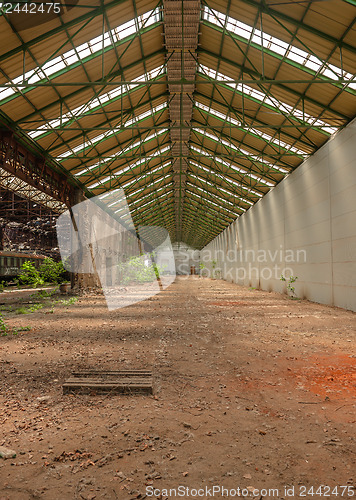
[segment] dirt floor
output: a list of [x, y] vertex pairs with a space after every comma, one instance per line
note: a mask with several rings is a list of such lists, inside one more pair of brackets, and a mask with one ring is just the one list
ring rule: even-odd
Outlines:
[[[102, 296], [81, 297], [76, 303], [58, 302], [51, 306], [49, 298], [44, 308], [28, 314], [16, 314], [3, 306], [4, 319], [11, 328], [28, 327], [32, 329], [0, 337], [0, 444], [17, 452], [16, 458], [0, 459], [0, 499], [16, 500], [35, 499], [68, 500], [168, 498], [240, 498], [275, 499], [328, 497], [338, 499], [356, 496], [355, 396], [356, 388], [355, 314], [341, 309], [288, 298], [282, 295], [244, 288], [218, 280], [180, 277], [166, 290], [152, 299], [109, 313]], [[154, 372], [154, 396], [62, 395], [62, 384], [72, 371], [91, 367], [110, 370], [148, 368]]]

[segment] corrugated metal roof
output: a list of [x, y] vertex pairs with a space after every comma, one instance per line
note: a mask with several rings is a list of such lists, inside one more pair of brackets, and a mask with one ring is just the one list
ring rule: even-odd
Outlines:
[[[37, 22], [4, 14], [0, 16], [0, 92], [1, 120], [45, 156], [54, 167], [59, 165], [94, 195], [123, 185], [136, 224], [154, 223], [168, 228], [172, 238], [200, 248], [252, 205], [356, 115], [356, 83], [351, 80], [356, 71], [356, 45], [355, 6], [343, 0], [301, 3], [278, 0], [262, 2], [255, 0], [221, 0], [197, 1], [165, 0], [159, 3], [148, 0], [107, 0], [100, 5], [94, 0], [89, 0], [83, 5], [76, 4], [44, 22], [36, 15]], [[145, 208], [146, 200], [156, 200]]]

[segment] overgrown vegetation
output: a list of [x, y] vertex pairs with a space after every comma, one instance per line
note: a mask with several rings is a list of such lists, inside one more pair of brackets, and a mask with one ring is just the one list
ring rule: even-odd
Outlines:
[[56, 304], [61, 304], [65, 306], [68, 306], [73, 304], [77, 302], [78, 300], [78, 298], [76, 297], [72, 297], [68, 299], [66, 299], [55, 301]]
[[[14, 310], [15, 314], [30, 314], [35, 312], [41, 309], [46, 307], [50, 307], [49, 311], [46, 312], [53, 313], [54, 311], [54, 306], [58, 304], [58, 305], [69, 306], [77, 302], [77, 297], [70, 297], [69, 299], [55, 300], [50, 302], [46, 301], [43, 303], [38, 302], [31, 304], [28, 306], [22, 306]], [[50, 298], [54, 293], [47, 293], [44, 291], [40, 291], [46, 293], [38, 298], [45, 298], [43, 299]], [[34, 297], [40, 294], [33, 294]]]
[[18, 282], [25, 285], [36, 287], [49, 283], [60, 284], [66, 280], [66, 271], [62, 262], [57, 262], [49, 257], [44, 259], [43, 262], [37, 270], [35, 266], [31, 261], [26, 261], [22, 264], [18, 279]]
[[212, 278], [215, 279], [220, 279], [221, 274], [221, 270], [218, 268], [217, 270], [216, 267], [218, 263], [216, 260], [212, 260], [211, 262], [212, 266]]
[[31, 298], [36, 299], [43, 299], [52, 297], [52, 296], [58, 292], [58, 287], [57, 287], [52, 290], [49, 291], [45, 290], [40, 290], [35, 293], [30, 295]]
[[287, 287], [288, 295], [292, 298], [299, 298], [296, 296], [295, 289], [295, 288], [293, 284], [294, 283], [297, 281], [298, 277], [296, 276], [291, 276], [288, 278], [287, 278], [282, 275], [281, 274], [280, 280], [286, 282], [287, 282]]
[[0, 332], [2, 335], [6, 334], [7, 331], [7, 327], [5, 323], [1, 314], [0, 315]]
[[[54, 306], [61, 306], [68, 307], [77, 302], [78, 298], [74, 296], [66, 299], [61, 299], [55, 300], [58, 295], [58, 291], [59, 287], [58, 286], [50, 290], [39, 290], [31, 294], [29, 297], [19, 298], [16, 303], [0, 305], [0, 336], [17, 335], [18, 332], [31, 330], [31, 326], [27, 326], [18, 328], [10, 328], [5, 321], [3, 314], [10, 318], [16, 315], [27, 315], [42, 310], [46, 314], [54, 312]], [[28, 272], [27, 284], [31, 284], [38, 283], [37, 274], [33, 272], [33, 266], [25, 266], [25, 271]], [[28, 298], [32, 299], [28, 302]]]
[[199, 263], [200, 273], [200, 277], [205, 275], [205, 271], [204, 270], [206, 269], [206, 265], [202, 262]]
[[26, 308], [27, 307], [22, 307], [18, 308], [15, 312], [18, 314], [29, 314], [35, 312], [44, 307], [44, 304], [36, 303], [35, 303]]
[[5, 322], [1, 314], [0, 315], [0, 335], [2, 336], [6, 336], [10, 334], [12, 335], [16, 335], [20, 332], [25, 331], [30, 331], [32, 327], [28, 326], [20, 327], [12, 329], [8, 327], [8, 326]]
[[[131, 283], [146, 283], [155, 281], [164, 271], [163, 267], [158, 265], [151, 261], [151, 263], [147, 265], [143, 256], [136, 257], [132, 257], [126, 262], [119, 263], [118, 266], [120, 273], [120, 282], [124, 285]], [[148, 257], [154, 258], [154, 253]]]
[[26, 261], [22, 264], [18, 278], [19, 283], [31, 286], [36, 287], [40, 286], [44, 284], [44, 280], [41, 276], [39, 272], [31, 261]]
[[62, 261], [56, 262], [52, 258], [48, 257], [49, 258], [45, 258], [39, 269], [39, 272], [44, 281], [48, 283], [60, 284], [66, 281], [66, 270], [63, 265]]

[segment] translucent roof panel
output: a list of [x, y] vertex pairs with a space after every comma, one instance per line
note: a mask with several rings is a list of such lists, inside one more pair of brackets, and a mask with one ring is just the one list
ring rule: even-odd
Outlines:
[[76, 2], [54, 19], [25, 28], [6, 15], [0, 15], [0, 119], [2, 123], [2, 168], [13, 176], [14, 162], [21, 179], [27, 175], [29, 185], [38, 183], [38, 188], [56, 197], [55, 203], [64, 202], [57, 185], [59, 179], [68, 204], [76, 198], [78, 188], [88, 198], [98, 196], [128, 221], [131, 215], [122, 213], [122, 205], [109, 193], [121, 189], [128, 198], [135, 223], [165, 225], [172, 241], [182, 241], [194, 247], [201, 248], [282, 181], [352, 120], [356, 112], [356, 78], [355, 11], [351, 1], [266, 3], [254, 0], [182, 2], [145, 0], [121, 0], [117, 2]]
[[[28, 135], [32, 138], [40, 137], [45, 133], [58, 127], [61, 127], [70, 121], [82, 118], [85, 114], [93, 112], [95, 109], [99, 109], [106, 104], [108, 104], [138, 87], [140, 83], [150, 81], [165, 74], [165, 66], [162, 65], [133, 79], [132, 82], [140, 82], [138, 83], [131, 83], [127, 85], [121, 85], [99, 96], [95, 97], [81, 105], [76, 107], [56, 118], [42, 125], [35, 130], [28, 133]], [[128, 126], [128, 123], [124, 123], [123, 127]]]
[[339, 130], [335, 127], [332, 127], [322, 120], [312, 116], [305, 112], [305, 110], [294, 107], [283, 102], [270, 95], [252, 87], [249, 85], [231, 82], [232, 79], [222, 73], [215, 70], [204, 65], [200, 65], [198, 71], [204, 75], [225, 84], [247, 97], [251, 97], [258, 100], [263, 104], [270, 107], [278, 112], [283, 113], [289, 116], [289, 115], [303, 122], [303, 121], [313, 125], [321, 127], [327, 133], [332, 134]]
[[[80, 152], [84, 150], [89, 147], [93, 146], [97, 143], [101, 142], [102, 140], [111, 136], [119, 134], [122, 130], [121, 126], [119, 129], [114, 128], [109, 130], [108, 131], [82, 143], [59, 155], [58, 155], [57, 159], [60, 160], [65, 158], [69, 156]], [[162, 110], [167, 107], [167, 102], [157, 106], [151, 110], [147, 111], [136, 117], [130, 118], [129, 117], [122, 125], [127, 127], [135, 123], [136, 124], [148, 117]], [[152, 134], [143, 141], [137, 141], [133, 144], [127, 147], [122, 149], [117, 155], [118, 156], [125, 153], [129, 150], [141, 145], [142, 143], [151, 139], [151, 138], [161, 134], [168, 131], [166, 129], [162, 129]], [[93, 165], [90, 169], [95, 168]], [[110, 158], [111, 160], [114, 156]]]
[[115, 44], [129, 36], [136, 33], [143, 28], [151, 25], [160, 21], [160, 13], [159, 8], [149, 11], [135, 19], [118, 26], [111, 30], [99, 35], [84, 43], [48, 61], [42, 66], [26, 72], [8, 82], [16, 86], [0, 90], [0, 103], [6, 98], [17, 93], [24, 88], [20, 83], [35, 84], [50, 77], [56, 76], [60, 72], [64, 70], [68, 70], [75, 66], [79, 61], [83, 61], [89, 56], [101, 53], [106, 47], [114, 47]]
[[354, 75], [318, 57], [267, 33], [263, 32], [252, 26], [246, 24], [209, 7], [204, 5], [202, 15], [203, 19], [224, 29], [239, 36], [247, 42], [256, 44], [258, 46], [263, 47], [280, 56], [283, 56], [287, 62], [289, 61], [298, 63], [300, 68], [305, 68], [310, 70], [317, 76], [321, 75], [337, 82], [340, 78], [351, 81], [345, 85], [345, 90], [352, 89], [356, 90], [356, 83], [353, 83]]

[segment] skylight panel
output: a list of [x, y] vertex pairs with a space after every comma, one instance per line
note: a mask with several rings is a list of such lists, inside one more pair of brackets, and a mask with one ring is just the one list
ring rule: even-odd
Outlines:
[[[208, 205], [213, 205], [218, 208], [224, 211], [231, 217], [231, 214], [229, 210], [223, 206], [220, 205], [209, 199], [205, 198], [205, 200]], [[192, 196], [198, 200], [201, 201], [201, 197], [188, 189], [185, 190]], [[204, 192], [205, 191], [199, 188], [194, 184], [187, 181], [187, 185]], [[234, 212], [233, 211], [233, 216], [239, 215]], [[243, 210], [240, 206], [239, 209]]]
[[[289, 151], [289, 150], [303, 156], [308, 156], [308, 153], [295, 147], [294, 147], [287, 143], [278, 139], [274, 138], [268, 134], [262, 132], [256, 129], [252, 128], [246, 128], [247, 132], [251, 132], [255, 134], [269, 142], [273, 143], [284, 148]], [[227, 122], [232, 123], [237, 126], [241, 126], [241, 123], [227, 116], [222, 113], [218, 112], [212, 108], [204, 105], [196, 101], [195, 103], [197, 107], [203, 110], [208, 113], [212, 114], [227, 121]]]
[[113, 196], [115, 192], [116, 193], [120, 191], [120, 188], [117, 188], [117, 189], [110, 191], [107, 193], [100, 195], [99, 198], [101, 200], [107, 198], [109, 196]]
[[[208, 191], [208, 192], [211, 196], [215, 197], [221, 201], [233, 207], [235, 207], [235, 204], [228, 200], [219, 196], [218, 194]], [[200, 178], [194, 174], [193, 173], [189, 173], [189, 176], [202, 182], [216, 189], [216, 186], [211, 183], [210, 183], [204, 179]], [[195, 185], [196, 189], [202, 190], [203, 192], [205, 191], [201, 188]]]
[[252, 203], [251, 201], [239, 196], [236, 194], [226, 189], [219, 185], [218, 187], [209, 181], [204, 178], [200, 177], [199, 175], [191, 174], [192, 176], [209, 185], [215, 189], [217, 189], [224, 192], [230, 196], [232, 196], [250, 205], [253, 205], [253, 201]]
[[[286, 61], [290, 60], [298, 64], [302, 70], [305, 67], [311, 70], [317, 75], [322, 75], [335, 81], [341, 78], [352, 81], [354, 76], [350, 73], [315, 56], [293, 45], [287, 43], [276, 37], [240, 22], [233, 18], [208, 7], [204, 5], [202, 15], [203, 19], [220, 27], [225, 26], [225, 29], [239, 36], [248, 42], [250, 41], [261, 47], [263, 47], [281, 56], [285, 57]], [[346, 83], [345, 90], [352, 89], [356, 89], [356, 83]]]
[[131, 35], [131, 34], [135, 33], [136, 29], [136, 26], [134, 20], [130, 20], [132, 21], [127, 22], [120, 26], [120, 30], [115, 29], [115, 33], [120, 39]]
[[230, 116], [216, 110], [210, 106], [207, 106], [203, 104], [198, 101], [195, 101], [195, 106], [200, 109], [223, 120], [227, 122], [237, 126], [241, 126], [241, 122], [238, 121]]
[[287, 170], [272, 164], [268, 162], [261, 157], [252, 154], [242, 148], [239, 148], [230, 142], [224, 139], [220, 138], [213, 134], [199, 128], [192, 127], [194, 128], [192, 130], [196, 131], [202, 135], [207, 137], [213, 140], [214, 142], [222, 144], [229, 148], [242, 153], [247, 156], [260, 162], [260, 163], [268, 165], [272, 169], [274, 169], [286, 173], [289, 171]]
[[[92, 55], [97, 54], [105, 48], [117, 43], [128, 36], [138, 32], [142, 29], [160, 21], [160, 10], [156, 8], [134, 19], [100, 35], [59, 56], [46, 62], [42, 67], [38, 67], [23, 74], [7, 83], [16, 84], [25, 83], [30, 84], [48, 78], [58, 72]], [[0, 102], [4, 99], [16, 93], [20, 90], [25, 90], [25, 87], [18, 85], [17, 87], [3, 88], [0, 92]]]
[[231, 162], [229, 162], [219, 157], [213, 155], [209, 153], [205, 150], [196, 146], [192, 145], [191, 148], [204, 156], [208, 157], [214, 161], [219, 163], [226, 167], [236, 171], [243, 174], [243, 175], [255, 180], [266, 185], [270, 187], [274, 187], [274, 184], [266, 180], [261, 177], [251, 173], [247, 169], [237, 166]]
[[[123, 131], [121, 127], [119, 128], [114, 128], [104, 133], [99, 135], [92, 139], [89, 139], [83, 143], [73, 148], [72, 148], [56, 157], [57, 160], [61, 160], [73, 154], [73, 153], [77, 153], [91, 146], [93, 146], [99, 142], [113, 135], [118, 134]], [[115, 157], [119, 156], [151, 139], [160, 135], [168, 131], [169, 130], [165, 128], [154, 132], [155, 133], [151, 134], [142, 141], [137, 141], [133, 144], [128, 146], [108, 159], [108, 161]], [[138, 123], [140, 122], [149, 116], [152, 115], [166, 107], [167, 107], [167, 103], [164, 103], [154, 108], [149, 113], [144, 113], [138, 117], [125, 121], [125, 125], [128, 126], [134, 123]], [[95, 168], [98, 164], [89, 167], [89, 169]], [[81, 175], [83, 172], [76, 174], [77, 175]]]
[[110, 180], [119, 178], [122, 174], [144, 163], [157, 156], [157, 154], [162, 154], [170, 149], [170, 146], [167, 146], [160, 148], [154, 153], [150, 155], [144, 157], [131, 164], [130, 164], [123, 168], [111, 173], [112, 174], [87, 187], [90, 189], [94, 188], [100, 185], [104, 184]]
[[[113, 160], [114, 160], [120, 156], [122, 152], [118, 152], [106, 158], [100, 162], [98, 162], [77, 173], [74, 173], [74, 176], [78, 176], [76, 177], [90, 173], [90, 171], [107, 163]], [[148, 159], [152, 159], [152, 155], [150, 155], [141, 158], [135, 162], [122, 169], [122, 173], [142, 163]]]
[[[138, 207], [133, 206], [131, 209], [131, 205], [135, 205], [133, 204], [138, 202], [131, 202], [129, 203], [130, 207], [130, 211], [137, 211], [142, 209], [140, 208], [146, 207], [151, 204], [155, 202], [157, 203], [157, 198], [154, 198], [154, 199]], [[169, 196], [170, 196], [171, 192], [169, 192], [159, 197], [159, 201], [163, 200]], [[163, 187], [156, 191], [159, 192], [166, 188], [169, 184], [168, 184], [164, 187]], [[143, 213], [147, 212], [147, 209], [142, 212]], [[149, 194], [152, 196], [152, 193]]]
[[261, 197], [264, 195], [259, 192], [240, 183], [228, 178], [219, 172], [218, 172], [198, 163], [194, 161], [190, 160], [190, 164], [194, 165], [195, 167], [215, 176], [221, 179], [229, 184], [232, 184], [244, 190], [259, 197]]
[[324, 131], [330, 134], [334, 133], [339, 129], [336, 127], [332, 127], [325, 122], [310, 115], [281, 101], [247, 85], [238, 83], [238, 84], [229, 82], [232, 79], [204, 65], [199, 65], [198, 71], [205, 76], [215, 79], [222, 83], [225, 81], [227, 85], [231, 87], [242, 95], [249, 96], [273, 108], [278, 112], [283, 111], [293, 116], [299, 120], [306, 122], [313, 126], [318, 126]]
[[[206, 195], [208, 194], [210, 196], [220, 201], [233, 207], [239, 209], [237, 210], [245, 211], [245, 209], [239, 206], [238, 207], [231, 202], [219, 196], [214, 193], [212, 193], [201, 188], [195, 184], [191, 183], [188, 180], [187, 185], [191, 186], [195, 189], [201, 192]], [[229, 210], [236, 215], [235, 211], [226, 207], [221, 207], [221, 205], [217, 204], [216, 203], [215, 205], [220, 208], [224, 208], [228, 213]], [[191, 176], [196, 178], [197, 177], [192, 174], [188, 174]], [[214, 204], [213, 202], [209, 200], [209, 202]]]
[[[84, 114], [97, 107], [99, 107], [112, 100], [122, 94], [124, 95], [132, 89], [136, 88], [140, 83], [132, 84], [126, 86], [126, 92], [123, 86], [116, 87], [108, 92], [92, 99], [89, 102], [79, 106], [55, 119], [43, 124], [35, 130], [28, 133], [31, 138], [35, 138], [44, 134], [50, 130], [63, 125], [72, 119], [81, 118]], [[151, 80], [165, 73], [165, 66], [162, 65], [149, 72], [147, 72], [133, 80], [134, 81], [142, 82]]]
[[248, 132], [249, 131], [267, 141], [274, 144], [287, 150], [302, 156], [306, 157], [310, 155], [304, 151], [297, 148], [277, 138], [273, 138], [272, 136], [257, 129], [253, 128], [248, 128]]
[[[222, 208], [224, 208], [207, 199], [205, 200], [208, 205], [204, 207], [204, 210], [207, 210], [209, 214], [214, 214], [212, 215], [216, 216], [216, 213], [213, 206], [209, 206], [209, 204], [212, 205]], [[201, 202], [201, 196], [197, 195], [188, 189], [186, 189], [186, 193], [193, 197], [193, 200], [193, 201], [197, 202]], [[230, 213], [228, 212], [229, 215], [223, 214], [223, 218], [230, 217], [231, 217]], [[188, 207], [195, 209], [195, 206], [189, 204]], [[189, 200], [190, 203], [192, 200]]]
[[126, 189], [128, 187], [134, 183], [139, 182], [139, 181], [144, 179], [148, 176], [168, 166], [172, 162], [165, 162], [165, 163], [153, 169], [148, 170], [147, 173], [144, 174], [139, 176], [140, 177], [136, 177], [132, 180], [122, 184], [121, 186]]
[[[151, 187], [160, 182], [161, 182], [166, 179], [171, 178], [172, 178], [172, 173], [161, 176], [160, 178], [159, 178], [151, 182], [151, 181], [145, 185], [132, 192], [128, 193], [127, 194], [128, 197], [131, 197], [141, 192], [149, 187]], [[143, 200], [146, 197], [152, 195], [152, 193], [147, 193], [147, 194], [140, 198], [140, 199], [133, 201], [133, 203], [136, 203]], [[169, 186], [169, 183], [166, 184], [160, 188], [156, 189], [155, 192], [158, 192], [164, 189], [168, 186]]]

